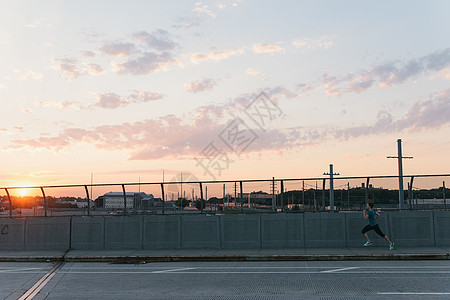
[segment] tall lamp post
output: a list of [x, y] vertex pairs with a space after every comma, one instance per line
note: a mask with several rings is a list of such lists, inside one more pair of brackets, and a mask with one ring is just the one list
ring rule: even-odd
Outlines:
[[402, 210], [404, 209], [404, 197], [403, 178], [403, 171], [402, 160], [405, 159], [411, 159], [414, 157], [402, 156], [402, 147], [401, 143], [402, 143], [401, 139], [397, 139], [398, 152], [398, 156], [387, 156], [387, 158], [396, 158], [398, 159], [398, 163], [399, 191], [399, 209]]
[[334, 211], [335, 210], [334, 203], [334, 189], [333, 176], [336, 175], [341, 175], [338, 173], [333, 173], [333, 164], [330, 164], [330, 172], [328, 173], [323, 173], [323, 175], [329, 175], [330, 179], [330, 188], [329, 192], [330, 202], [330, 210]]

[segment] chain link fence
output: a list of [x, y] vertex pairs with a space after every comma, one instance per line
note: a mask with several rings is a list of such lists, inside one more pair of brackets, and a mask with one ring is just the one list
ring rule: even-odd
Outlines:
[[[308, 212], [334, 210], [340, 211], [362, 210], [368, 201], [374, 202], [376, 208], [387, 210], [400, 210], [399, 176], [334, 177], [331, 182], [330, 177], [318, 178], [286, 179], [215, 181], [199, 181], [195, 176], [188, 174], [180, 174], [168, 182], [152, 182], [117, 184], [98, 184], [46, 186], [10, 187], [0, 188], [4, 193], [0, 197], [0, 217], [27, 217], [117, 215], [186, 214], [225, 214], [281, 212]], [[438, 175], [403, 175], [404, 196], [402, 209], [417, 210], [445, 210], [450, 208], [447, 198], [450, 194], [448, 187], [450, 174], [440, 174]]]

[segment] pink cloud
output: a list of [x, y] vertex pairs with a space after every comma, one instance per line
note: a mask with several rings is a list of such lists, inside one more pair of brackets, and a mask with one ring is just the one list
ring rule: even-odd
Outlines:
[[77, 59], [63, 58], [57, 58], [53, 64], [53, 67], [61, 72], [63, 78], [70, 80], [75, 79], [81, 76], [86, 75], [100, 75], [104, 73], [103, 69], [100, 65], [92, 63], [82, 61]]
[[227, 59], [232, 56], [244, 54], [244, 50], [235, 48], [219, 51], [214, 48], [213, 48], [206, 54], [198, 53], [190, 54], [189, 57], [192, 63], [196, 64], [201, 62], [204, 61], [210, 60], [219, 61]]
[[132, 94], [127, 97], [123, 97], [113, 93], [98, 94], [96, 97], [98, 101], [93, 105], [103, 108], [108, 108], [110, 109], [129, 105], [135, 103], [142, 103], [161, 99], [165, 96], [161, 95], [163, 94], [144, 92], [135, 90], [133, 94]]
[[103, 68], [99, 65], [98, 64], [88, 63], [86, 66], [87, 70], [87, 73], [90, 75], [100, 75], [104, 73], [104, 72]]
[[435, 72], [439, 73], [450, 65], [450, 48], [430, 54], [417, 59], [412, 59], [408, 61], [404, 62], [395, 61], [376, 66], [368, 70], [363, 70], [358, 73], [351, 73], [341, 76], [331, 76], [326, 72], [323, 73], [321, 80], [324, 85], [326, 94], [329, 95], [339, 95], [343, 93], [361, 93], [373, 87], [378, 82], [379, 87], [386, 88], [400, 84], [408, 80], [429, 72]]
[[129, 56], [135, 52], [136, 51], [135, 46], [134, 44], [130, 43], [109, 43], [107, 44], [102, 46], [100, 49], [101, 52], [106, 55], [122, 57], [125, 56]]
[[58, 59], [56, 59], [54, 64], [54, 68], [62, 72], [62, 77], [69, 80], [74, 79], [78, 77], [84, 73], [79, 69], [79, 65], [80, 61], [76, 59], [62, 58]]
[[167, 31], [160, 29], [157, 30], [150, 33], [143, 31], [135, 34], [134, 36], [141, 41], [145, 42], [148, 46], [156, 50], [161, 51], [169, 51], [175, 49], [179, 45], [171, 39], [171, 35]]
[[92, 58], [90, 57], [95, 57], [96, 55], [96, 53], [92, 51], [82, 51], [81, 54], [85, 57]]
[[396, 119], [390, 114], [384, 111], [379, 112], [377, 120], [374, 124], [348, 128], [336, 131], [334, 134], [335, 137], [348, 139], [349, 138], [362, 136], [366, 135], [381, 134], [389, 132], [398, 132], [409, 129], [415, 131], [431, 129], [438, 129], [441, 127], [450, 123], [450, 118], [448, 117], [450, 114], [450, 88], [444, 91], [431, 97], [426, 101], [418, 101], [407, 111], [405, 115], [400, 118]]
[[108, 109], [113, 109], [139, 103], [143, 103], [151, 101], [160, 100], [165, 97], [163, 94], [144, 91], [133, 90], [131, 94], [126, 96], [121, 96], [115, 93], [111, 93], [95, 94], [96, 102], [88, 104], [84, 104], [78, 101], [59, 101], [53, 100], [41, 101], [36, 103], [37, 106], [45, 108], [52, 107], [56, 108], [60, 110], [72, 109], [73, 110], [90, 109], [94, 107], [98, 107]]
[[180, 62], [175, 58], [173, 58], [172, 54], [168, 52], [164, 52], [160, 54], [155, 53], [151, 52], [148, 52], [135, 59], [130, 59], [129, 61], [117, 65], [117, 72], [120, 74], [145, 75], [154, 72], [163, 70], [168, 70], [171, 66], [176, 65], [180, 65]]
[[301, 48], [312, 49], [321, 48], [326, 49], [330, 48], [334, 46], [334, 42], [329, 38], [325, 37], [321, 37], [323, 38], [313, 39], [309, 38], [301, 39], [294, 40], [292, 43], [293, 46], [297, 48]]
[[64, 101], [49, 100], [45, 101], [41, 101], [36, 103], [37, 106], [44, 108], [54, 107], [60, 110], [72, 109], [77, 110], [84, 108], [88, 108], [89, 107], [84, 105], [80, 102], [76, 101]]
[[207, 5], [202, 5], [202, 3], [201, 2], [197, 2], [194, 7], [193, 11], [199, 14], [206, 14], [211, 17], [216, 19], [217, 15], [211, 11]]
[[258, 54], [265, 53], [271, 53], [284, 52], [285, 50], [285, 49], [275, 44], [260, 44], [256, 43], [254, 44], [253, 45], [253, 51]]
[[[56, 136], [51, 137], [43, 135], [35, 139], [23, 140], [15, 140], [9, 148], [15, 149], [24, 147], [48, 149], [54, 151], [59, 151], [74, 144], [87, 143], [103, 150], [116, 150], [129, 152], [130, 159], [156, 159], [164, 157], [173, 157], [180, 158], [193, 157], [202, 151], [210, 141], [217, 139], [220, 132], [224, 130], [226, 123], [231, 116], [225, 112], [240, 107], [238, 101], [234, 101], [225, 105], [210, 104], [197, 109], [189, 114], [189, 118], [170, 115], [157, 119], [150, 119], [132, 123], [126, 123], [118, 125], [104, 125], [90, 129], [70, 128], [64, 130]], [[101, 104], [108, 108], [122, 105], [123, 98], [115, 94], [105, 94], [101, 99]], [[266, 140], [269, 144], [263, 147], [279, 147], [283, 144], [288, 145], [286, 141], [290, 137], [283, 137], [287, 133], [279, 133], [283, 136], [277, 136], [278, 143], [271, 139]], [[258, 149], [249, 148], [249, 151], [257, 151]], [[259, 147], [263, 144], [254, 144]], [[248, 103], [253, 99], [249, 98]]]
[[[156, 119], [149, 119], [131, 123], [126, 123], [115, 125], [104, 125], [89, 129], [75, 128], [67, 128], [55, 136], [49, 136], [42, 134], [38, 137], [33, 139], [14, 140], [7, 148], [14, 149], [28, 147], [34, 149], [44, 148], [54, 151], [59, 151], [75, 144], [86, 143], [106, 151], [126, 151], [131, 159], [144, 160], [158, 159], [166, 157], [182, 159], [191, 159], [199, 155], [211, 141], [220, 142], [218, 138], [232, 119], [231, 115], [226, 112], [241, 107], [245, 107], [254, 100], [257, 94], [246, 94], [235, 98], [229, 103], [222, 105], [213, 104], [204, 106], [190, 113], [189, 117], [169, 115]], [[369, 135], [375, 135], [406, 130], [430, 130], [437, 129], [450, 123], [450, 88], [442, 92], [432, 96], [427, 101], [418, 101], [410, 108], [406, 114], [396, 119], [388, 112], [381, 111], [375, 123], [367, 125], [339, 129], [331, 128], [315, 128], [299, 127], [286, 129], [260, 128], [252, 124], [250, 120], [246, 120], [258, 138], [245, 150], [245, 153], [273, 150], [280, 151], [302, 146], [314, 144], [329, 139], [349, 139]], [[115, 94], [104, 94], [102, 104], [106, 107], [115, 107], [122, 105], [123, 98]], [[290, 94], [283, 88], [267, 89], [271, 96]], [[222, 144], [222, 148], [226, 149], [226, 145]]]
[[195, 93], [204, 91], [208, 90], [212, 90], [213, 88], [217, 83], [212, 79], [205, 79], [201, 81], [190, 82], [185, 84], [184, 83], [184, 87], [187, 91]]

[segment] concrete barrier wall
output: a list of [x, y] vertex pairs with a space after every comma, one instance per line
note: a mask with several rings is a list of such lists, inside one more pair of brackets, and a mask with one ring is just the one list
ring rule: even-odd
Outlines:
[[397, 245], [408, 246], [435, 246], [433, 211], [422, 211], [410, 212], [404, 211], [406, 212], [389, 212], [389, 222], [391, 230], [391, 237]]
[[346, 247], [345, 213], [343, 214], [332, 212], [328, 212], [324, 213], [304, 213], [305, 247]]
[[261, 248], [261, 234], [260, 225], [261, 215], [220, 215], [221, 225], [221, 231], [222, 243], [221, 248], [229, 249], [240, 248]]
[[220, 220], [222, 218], [218, 218], [214, 216], [198, 215], [186, 218], [182, 218], [181, 229], [181, 248], [188, 248], [211, 249], [221, 249]]
[[105, 226], [105, 249], [114, 249], [143, 249], [143, 216], [109, 216], [104, 218]]
[[433, 211], [434, 219], [433, 217], [434, 223], [434, 228], [435, 240], [436, 246], [450, 246], [450, 214], [449, 212], [439, 211], [435, 211], [434, 213]]
[[8, 219], [0, 219], [0, 250], [23, 250], [25, 246], [25, 219]]
[[304, 231], [303, 214], [265, 214], [261, 216], [261, 220], [262, 248], [299, 248], [304, 247]]
[[[80, 250], [125, 249], [225, 249], [270, 248], [335, 247], [361, 247], [365, 240], [360, 231], [368, 222], [362, 218], [362, 212], [353, 213], [339, 212], [319, 212], [321, 213], [222, 215], [213, 216], [203, 215], [125, 216], [59, 217], [20, 219], [0, 218], [0, 250], [62, 250], [75, 249]], [[382, 231], [394, 241], [398, 247], [417, 246], [450, 246], [450, 211], [399, 211], [394, 212], [381, 212], [381, 217], [377, 220]], [[376, 246], [386, 247], [386, 242], [373, 231], [369, 231], [369, 236]]]
[[58, 217], [56, 218], [41, 218], [25, 219], [25, 250], [67, 250], [70, 246], [70, 235], [71, 217]]
[[171, 215], [159, 216], [147, 216], [143, 217], [144, 230], [144, 234], [143, 247], [146, 249], [177, 249], [181, 247], [180, 232], [181, 216]]
[[81, 216], [83, 217], [72, 217], [71, 236], [71, 249], [76, 250], [100, 250], [105, 248], [105, 218], [93, 217]]

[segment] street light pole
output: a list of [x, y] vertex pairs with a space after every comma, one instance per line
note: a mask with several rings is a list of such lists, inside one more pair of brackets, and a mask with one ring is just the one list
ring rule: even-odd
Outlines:
[[322, 175], [329, 175], [330, 177], [330, 188], [329, 192], [330, 202], [330, 210], [334, 211], [335, 210], [334, 203], [334, 191], [333, 176], [336, 175], [341, 175], [338, 173], [333, 173], [333, 164], [330, 164], [330, 171], [329, 173], [325, 173]]
[[399, 209], [402, 210], [404, 209], [404, 198], [403, 177], [403, 170], [402, 159], [411, 159], [414, 157], [408, 157], [402, 156], [402, 150], [401, 139], [397, 139], [398, 152], [398, 156], [389, 156], [386, 158], [396, 158], [398, 159], [398, 163], [399, 191]]

